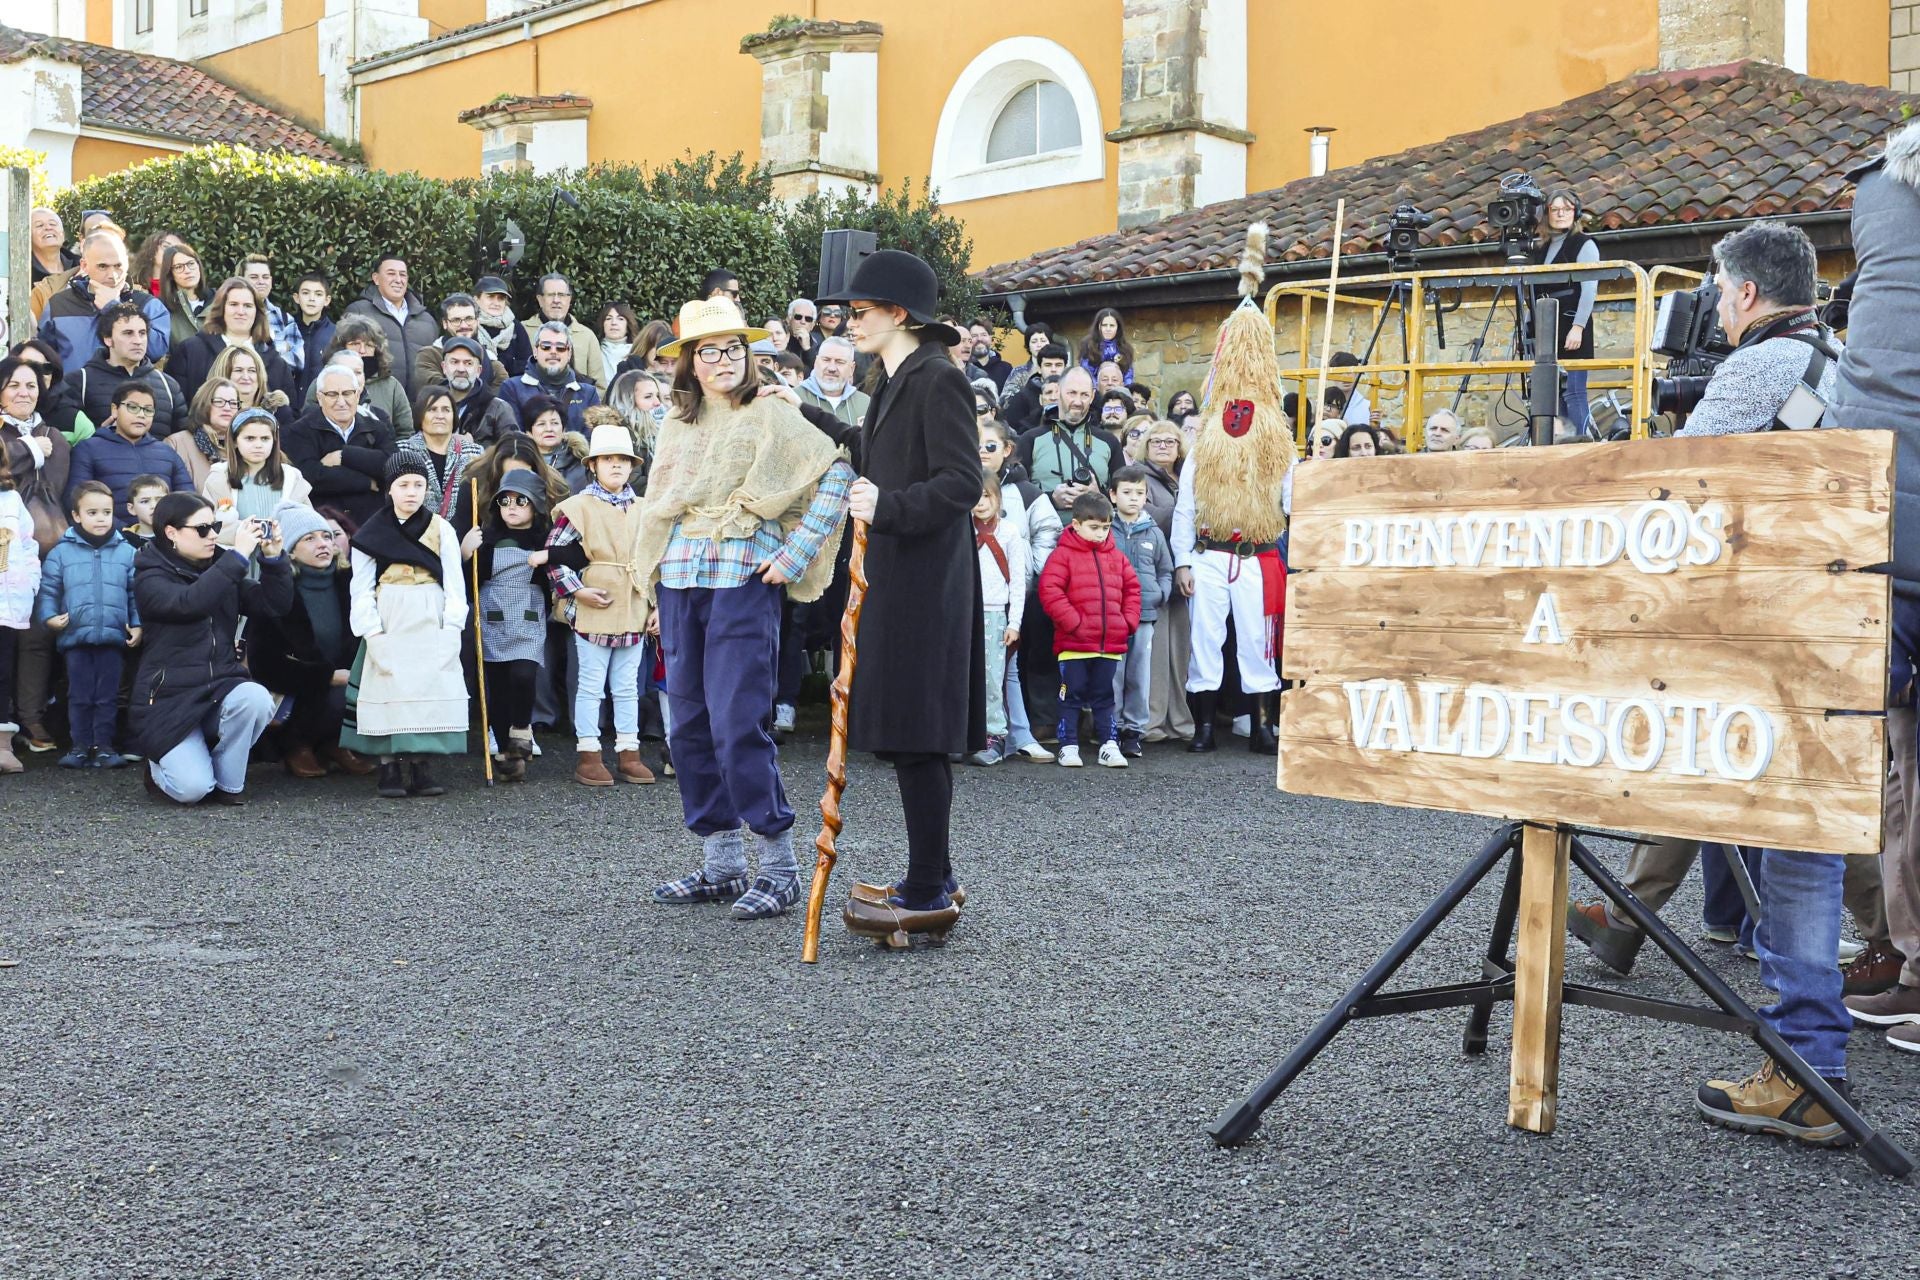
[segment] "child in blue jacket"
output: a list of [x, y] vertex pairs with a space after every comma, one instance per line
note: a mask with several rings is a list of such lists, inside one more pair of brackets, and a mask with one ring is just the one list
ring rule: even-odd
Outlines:
[[70, 514], [73, 523], [44, 559], [35, 616], [58, 636], [57, 645], [64, 655], [68, 672], [71, 749], [58, 761], [63, 768], [120, 767], [129, 761], [114, 749], [116, 713], [125, 653], [140, 642], [140, 626], [132, 591], [135, 551], [115, 530], [115, 505], [112, 491], [103, 483], [88, 480], [74, 489]]

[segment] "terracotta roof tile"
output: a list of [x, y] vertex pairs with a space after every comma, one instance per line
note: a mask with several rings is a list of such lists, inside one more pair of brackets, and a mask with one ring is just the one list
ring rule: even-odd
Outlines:
[[259, 148], [277, 150], [337, 163], [345, 158], [320, 136], [187, 62], [66, 39], [33, 34], [0, 25], [0, 62], [10, 62], [36, 53], [82, 66], [82, 122], [110, 129], [117, 128], [192, 143], [240, 143]]
[[989, 294], [1231, 268], [1251, 221], [1268, 221], [1270, 262], [1300, 262], [1328, 258], [1336, 198], [1348, 199], [1343, 253], [1374, 252], [1392, 207], [1405, 199], [1436, 216], [1424, 243], [1446, 248], [1496, 240], [1483, 212], [1504, 174], [1528, 168], [1544, 186], [1572, 186], [1596, 231], [1850, 208], [1851, 188], [1843, 176], [1902, 118], [1902, 107], [1915, 99], [1887, 89], [1814, 79], [1771, 64], [1748, 62], [1630, 78], [1553, 108], [1255, 194], [1194, 209], [1143, 227], [1116, 232], [985, 269], [978, 276]]

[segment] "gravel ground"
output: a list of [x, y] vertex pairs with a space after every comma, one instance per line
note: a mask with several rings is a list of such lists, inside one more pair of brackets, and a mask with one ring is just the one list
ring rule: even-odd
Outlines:
[[[1753, 1046], [1726, 1034], [1567, 1009], [1558, 1134], [1544, 1139], [1505, 1127], [1507, 1018], [1497, 1015], [1488, 1058], [1463, 1058], [1456, 1010], [1357, 1024], [1278, 1102], [1250, 1146], [1218, 1151], [1204, 1127], [1278, 1060], [1480, 843], [1490, 822], [1283, 796], [1271, 789], [1271, 763], [1236, 750], [1205, 760], [1153, 747], [1129, 772], [1016, 765], [961, 772], [955, 857], [974, 899], [947, 949], [895, 955], [846, 937], [831, 907], [820, 964], [799, 963], [800, 918], [739, 925], [721, 907], [664, 909], [646, 895], [695, 856], [670, 787], [584, 791], [550, 755], [522, 789], [486, 793], [468, 778], [445, 799], [383, 803], [361, 779], [302, 784], [263, 768], [246, 809], [170, 812], [143, 799], [136, 776], [35, 770], [5, 783], [8, 850], [0, 858], [0, 953], [8, 1068], [0, 1088], [0, 1278], [42, 1277], [1481, 1276], [1887, 1276], [1920, 1274], [1908, 1245], [1920, 1190], [1876, 1176], [1856, 1154], [1801, 1150], [1704, 1126], [1689, 1107], [1696, 1080], [1756, 1065]], [[855, 761], [838, 886], [902, 867], [895, 793], [884, 768]], [[1860, 1105], [1905, 1146], [1920, 1151], [1919, 1063], [1862, 1034], [1852, 1056]], [[1470, 977], [1497, 887], [1489, 883], [1402, 973], [1409, 984]], [[786, 749], [787, 780], [810, 836], [825, 750], [817, 738]], [[1679, 975], [1653, 956], [1631, 990], [1683, 997]], [[1741, 991], [1760, 996], [1753, 965], [1709, 947]], [[1669, 911], [1687, 936], [1697, 933], [1698, 893], [1689, 888]], [[1602, 975], [1575, 946], [1569, 977]]]

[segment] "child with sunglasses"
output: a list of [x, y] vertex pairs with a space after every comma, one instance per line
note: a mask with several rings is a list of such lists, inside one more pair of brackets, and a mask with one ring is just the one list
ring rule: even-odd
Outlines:
[[504, 781], [521, 781], [533, 756], [533, 718], [535, 693], [543, 663], [549, 607], [547, 574], [538, 572], [548, 564], [547, 539], [551, 531], [545, 487], [532, 471], [516, 470], [503, 474], [477, 549], [481, 638], [484, 646], [485, 686], [494, 723], [504, 728], [501, 750], [496, 754], [496, 774]]

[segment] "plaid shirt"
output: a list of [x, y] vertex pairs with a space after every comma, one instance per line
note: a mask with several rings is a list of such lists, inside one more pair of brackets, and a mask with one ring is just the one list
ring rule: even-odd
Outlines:
[[[556, 565], [548, 571], [557, 598], [570, 598], [586, 586], [570, 567]], [[639, 500], [630, 487], [624, 487], [619, 493], [611, 493], [594, 480], [581, 492], [611, 504], [623, 511]], [[580, 531], [569, 523], [564, 514], [556, 512], [547, 545], [551, 548], [578, 544], [581, 539]], [[590, 643], [610, 648], [624, 648], [641, 644], [646, 637], [640, 632], [603, 635], [583, 635], [576, 631], [576, 635]]]
[[660, 564], [661, 586], [674, 589], [719, 589], [739, 586], [754, 577], [757, 567], [770, 561], [791, 583], [803, 575], [843, 517], [855, 472], [845, 461], [836, 461], [821, 478], [815, 495], [792, 534], [783, 538], [778, 522], [765, 520], [752, 538], [720, 540], [684, 537], [676, 523]]
[[305, 365], [305, 340], [293, 315], [268, 302], [268, 325], [275, 350], [293, 371], [302, 371]]

